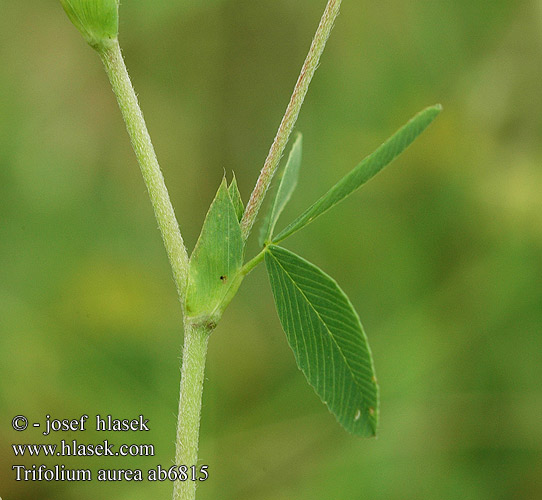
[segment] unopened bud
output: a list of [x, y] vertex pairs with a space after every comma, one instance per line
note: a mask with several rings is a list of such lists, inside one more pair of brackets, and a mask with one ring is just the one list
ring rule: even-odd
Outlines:
[[59, 0], [65, 11], [72, 22], [82, 34], [88, 43], [97, 50], [101, 50], [109, 46], [117, 38], [118, 30], [118, 14], [119, 0]]

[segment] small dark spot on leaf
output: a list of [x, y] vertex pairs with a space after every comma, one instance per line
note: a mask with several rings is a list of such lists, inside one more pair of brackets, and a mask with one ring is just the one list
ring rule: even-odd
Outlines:
[[223, 275], [221, 277], [220, 275], [220, 280], [225, 283], [227, 280], [227, 276]]

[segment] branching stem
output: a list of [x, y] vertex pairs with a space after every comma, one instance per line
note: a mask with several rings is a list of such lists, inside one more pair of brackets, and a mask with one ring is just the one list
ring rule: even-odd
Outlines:
[[[117, 39], [98, 50], [120, 107], [154, 210], [160, 229], [181, 303], [183, 303], [189, 268], [189, 259], [148, 131], [126, 68]], [[214, 325], [192, 323], [189, 318], [185, 318], [185, 327], [175, 461], [175, 465], [197, 466], [200, 419], [204, 376], [208, 339]], [[338, 16], [341, 0], [329, 0], [286, 111], [241, 221], [243, 237], [247, 239], [294, 126], [335, 20]], [[197, 482], [188, 480], [174, 482], [173, 500], [195, 500]], [[264, 259], [265, 249], [243, 267], [240, 280]]]
[[121, 111], [152, 203], [156, 219], [158, 223], [172, 270], [178, 294], [182, 303], [184, 302], [184, 291], [188, 273], [188, 255], [179, 228], [159, 164], [140, 108], [126, 68], [118, 41], [114, 40], [110, 45], [98, 51], [103, 62]]
[[317, 30], [308, 54], [306, 58], [287, 108], [257, 182], [245, 210], [241, 224], [244, 240], [248, 238], [273, 177], [276, 171], [283, 153], [296, 122], [310, 83], [318, 66], [320, 59], [340, 9], [341, 0], [329, 0]]
[[[155, 213], [172, 270], [179, 297], [183, 305], [189, 266], [189, 260], [169, 196], [143, 116], [126, 68], [118, 41], [114, 40], [112, 44], [98, 50], [120, 107]], [[176, 448], [176, 465], [196, 466], [197, 459], [201, 405], [208, 338], [212, 327], [205, 325], [193, 325], [185, 319], [185, 327]], [[193, 500], [195, 496], [196, 483], [189, 480], [183, 482], [175, 480], [173, 496], [174, 500]]]

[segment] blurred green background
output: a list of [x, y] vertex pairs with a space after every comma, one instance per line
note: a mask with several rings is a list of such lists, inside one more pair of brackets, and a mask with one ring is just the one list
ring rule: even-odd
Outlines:
[[[335, 277], [357, 307], [370, 340], [381, 385], [381, 426], [377, 440], [354, 439], [340, 428], [299, 373], [277, 319], [263, 267], [248, 277], [210, 342], [202, 424], [201, 463], [209, 465], [210, 479], [199, 488], [199, 500], [436, 499], [542, 499], [542, 4], [541, 0], [346, 1], [297, 124], [304, 135], [304, 159], [298, 192], [282, 221], [296, 215], [421, 108], [441, 101], [445, 111], [411, 149], [359, 193], [286, 243]], [[182, 336], [180, 311], [160, 237], [120, 115], [97, 56], [87, 47], [55, 1], [2, 2], [0, 62], [0, 496], [6, 500], [169, 499], [170, 483], [16, 483], [11, 465], [63, 463], [72, 468], [147, 468], [172, 465]], [[235, 171], [246, 201], [270, 145], [325, 4], [325, 0], [140, 0], [121, 2], [121, 44], [151, 132], [185, 239], [192, 249], [209, 204], [224, 172]], [[92, 444], [108, 437], [112, 443], [153, 443], [155, 458], [15, 459], [10, 443], [56, 443], [63, 438]], [[35, 428], [17, 434], [10, 421], [18, 413], [40, 423], [47, 413], [56, 418], [77, 418], [84, 414], [150, 418], [150, 433], [65, 433], [44, 439]]]

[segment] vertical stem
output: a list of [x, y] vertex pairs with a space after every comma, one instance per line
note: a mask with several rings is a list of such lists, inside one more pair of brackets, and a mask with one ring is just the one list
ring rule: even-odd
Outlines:
[[[212, 328], [206, 325], [195, 325], [185, 320], [185, 329], [181, 376], [179, 408], [177, 434], [175, 466], [184, 465], [188, 467], [197, 465], [200, 419], [205, 365], [208, 341]], [[173, 500], [195, 500], [197, 482], [189, 480], [174, 482]]]
[[[169, 196], [143, 116], [126, 68], [118, 41], [114, 40], [112, 44], [98, 50], [118, 101], [153, 207], [162, 235], [180, 299], [184, 301], [185, 284], [188, 276], [189, 260]], [[185, 329], [182, 365], [176, 451], [176, 466], [191, 466], [197, 464], [200, 417], [204, 375], [208, 338], [212, 328], [207, 325], [196, 325], [185, 320]], [[195, 500], [196, 483], [190, 480], [174, 482], [173, 500]]]
[[253, 226], [262, 203], [279, 163], [289, 138], [296, 122], [310, 83], [318, 66], [320, 59], [340, 9], [341, 0], [329, 0], [304, 63], [289, 103], [255, 187], [247, 204], [241, 223], [243, 238], [247, 239]]
[[115, 38], [110, 45], [98, 50], [117, 99], [148, 191], [159, 226], [173, 274], [179, 296], [182, 302], [188, 271], [188, 257], [166, 186], [156, 156], [148, 131], [126, 68], [118, 42]]

